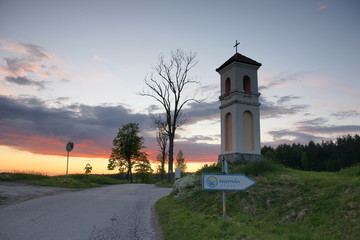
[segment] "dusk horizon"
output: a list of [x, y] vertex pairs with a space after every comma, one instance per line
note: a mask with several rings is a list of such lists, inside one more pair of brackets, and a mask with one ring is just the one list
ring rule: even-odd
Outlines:
[[[217, 162], [220, 151], [220, 77], [216, 70], [237, 52], [262, 64], [258, 72], [260, 112], [261, 147], [266, 146], [276, 147], [280, 144], [308, 144], [310, 140], [317, 143], [360, 133], [359, 63], [360, 55], [360, 33], [357, 24], [360, 20], [360, 4], [354, 1], [344, 3], [327, 0], [290, 3], [286, 1], [266, 2], [231, 1], [219, 2], [196, 2], [184, 1], [180, 3], [109, 1], [105, 4], [98, 1], [57, 2], [16, 0], [0, 3], [0, 136], [0, 172], [27, 171], [55, 175], [65, 174], [67, 141], [73, 141], [75, 145], [70, 154], [69, 173], [83, 173], [85, 165], [89, 162], [93, 167], [93, 173], [102, 174], [117, 173], [106, 169], [113, 141], [119, 128], [131, 122], [139, 123], [140, 134], [144, 139], [144, 151], [148, 153], [150, 162], [154, 162], [158, 153], [155, 132], [151, 116], [162, 113], [162, 107], [152, 99], [138, 94], [146, 89], [144, 79], [153, 73], [160, 54], [168, 61], [172, 51], [179, 50], [196, 53], [197, 66], [188, 74], [199, 83], [191, 86], [186, 93], [199, 95], [206, 100], [199, 102], [189, 102], [182, 111], [188, 120], [176, 131], [174, 158], [181, 149], [190, 171], [195, 171], [203, 165]], [[233, 44], [240, 42], [236, 50]]]

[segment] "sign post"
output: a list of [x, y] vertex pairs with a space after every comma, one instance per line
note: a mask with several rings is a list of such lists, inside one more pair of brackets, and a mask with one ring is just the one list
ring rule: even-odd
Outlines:
[[245, 190], [251, 186], [256, 183], [256, 181], [242, 174], [228, 174], [227, 163], [223, 158], [223, 174], [202, 174], [202, 190], [213, 190], [222, 191], [223, 203], [223, 218], [224, 224], [226, 221], [226, 191], [241, 191]]
[[67, 182], [68, 172], [69, 156], [69, 152], [73, 150], [74, 144], [74, 143], [70, 141], [71, 142], [68, 142], [66, 146], [67, 154], [67, 164], [66, 171], [65, 182]]
[[[222, 192], [223, 202], [223, 220], [225, 224], [226, 221], [226, 192], [224, 191]], [[223, 174], [228, 174], [228, 164], [225, 158], [223, 158], [222, 161], [222, 168]]]

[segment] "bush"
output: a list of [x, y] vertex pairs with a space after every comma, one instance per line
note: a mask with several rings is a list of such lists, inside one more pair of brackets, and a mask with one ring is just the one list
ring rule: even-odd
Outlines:
[[200, 175], [204, 173], [222, 173], [222, 165], [218, 163], [215, 163], [211, 165], [206, 164], [195, 173], [198, 175]]
[[175, 182], [173, 188], [172, 193], [176, 195], [187, 189], [192, 189], [201, 186], [201, 178], [195, 174], [194, 174], [181, 178], [176, 181]]
[[152, 173], [135, 173], [134, 175], [136, 182], [147, 183], [145, 184], [150, 184], [154, 183], [154, 177]]
[[[243, 163], [229, 163], [228, 165], [230, 174], [243, 174], [251, 176], [258, 176], [265, 173], [277, 171], [279, 169], [279, 165], [276, 164], [268, 160], [264, 159], [262, 159], [262, 160]], [[222, 173], [222, 164], [216, 163], [215, 163], [211, 165], [205, 165], [195, 173], [198, 175], [200, 175], [204, 173]]]
[[38, 180], [42, 180], [50, 178], [49, 176], [41, 174], [36, 173], [0, 173], [0, 181], [23, 181]]

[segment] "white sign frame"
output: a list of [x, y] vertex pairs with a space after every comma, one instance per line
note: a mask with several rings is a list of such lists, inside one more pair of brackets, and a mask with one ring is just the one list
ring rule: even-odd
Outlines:
[[257, 183], [256, 181], [242, 174], [203, 174], [202, 177], [202, 190], [228, 191], [243, 191], [250, 187], [251, 186]]

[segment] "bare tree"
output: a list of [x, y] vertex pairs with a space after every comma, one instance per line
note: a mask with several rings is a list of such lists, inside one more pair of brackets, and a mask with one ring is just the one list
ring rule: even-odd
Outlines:
[[189, 72], [197, 65], [196, 54], [192, 52], [186, 53], [179, 49], [172, 52], [169, 62], [165, 62], [163, 54], [159, 56], [157, 65], [153, 67], [157, 76], [152, 75], [145, 77], [145, 83], [150, 90], [139, 94], [143, 96], [148, 96], [156, 100], [163, 108], [165, 116], [165, 124], [166, 122], [165, 130], [169, 139], [168, 158], [168, 165], [169, 181], [173, 172], [173, 157], [175, 133], [178, 127], [184, 124], [184, 119], [182, 116], [182, 109], [188, 102], [193, 101], [199, 102], [200, 101], [195, 99], [195, 93], [191, 96], [186, 96], [190, 84], [199, 83], [189, 76]]
[[159, 117], [152, 117], [153, 119], [155, 128], [157, 132], [156, 131], [157, 136], [156, 137], [157, 143], [159, 147], [159, 154], [157, 157], [157, 161], [161, 162], [160, 163], [160, 169], [161, 179], [163, 179], [165, 174], [165, 166], [167, 155], [167, 151], [168, 135], [166, 131], [166, 120], [165, 122], [161, 115], [157, 116]]

